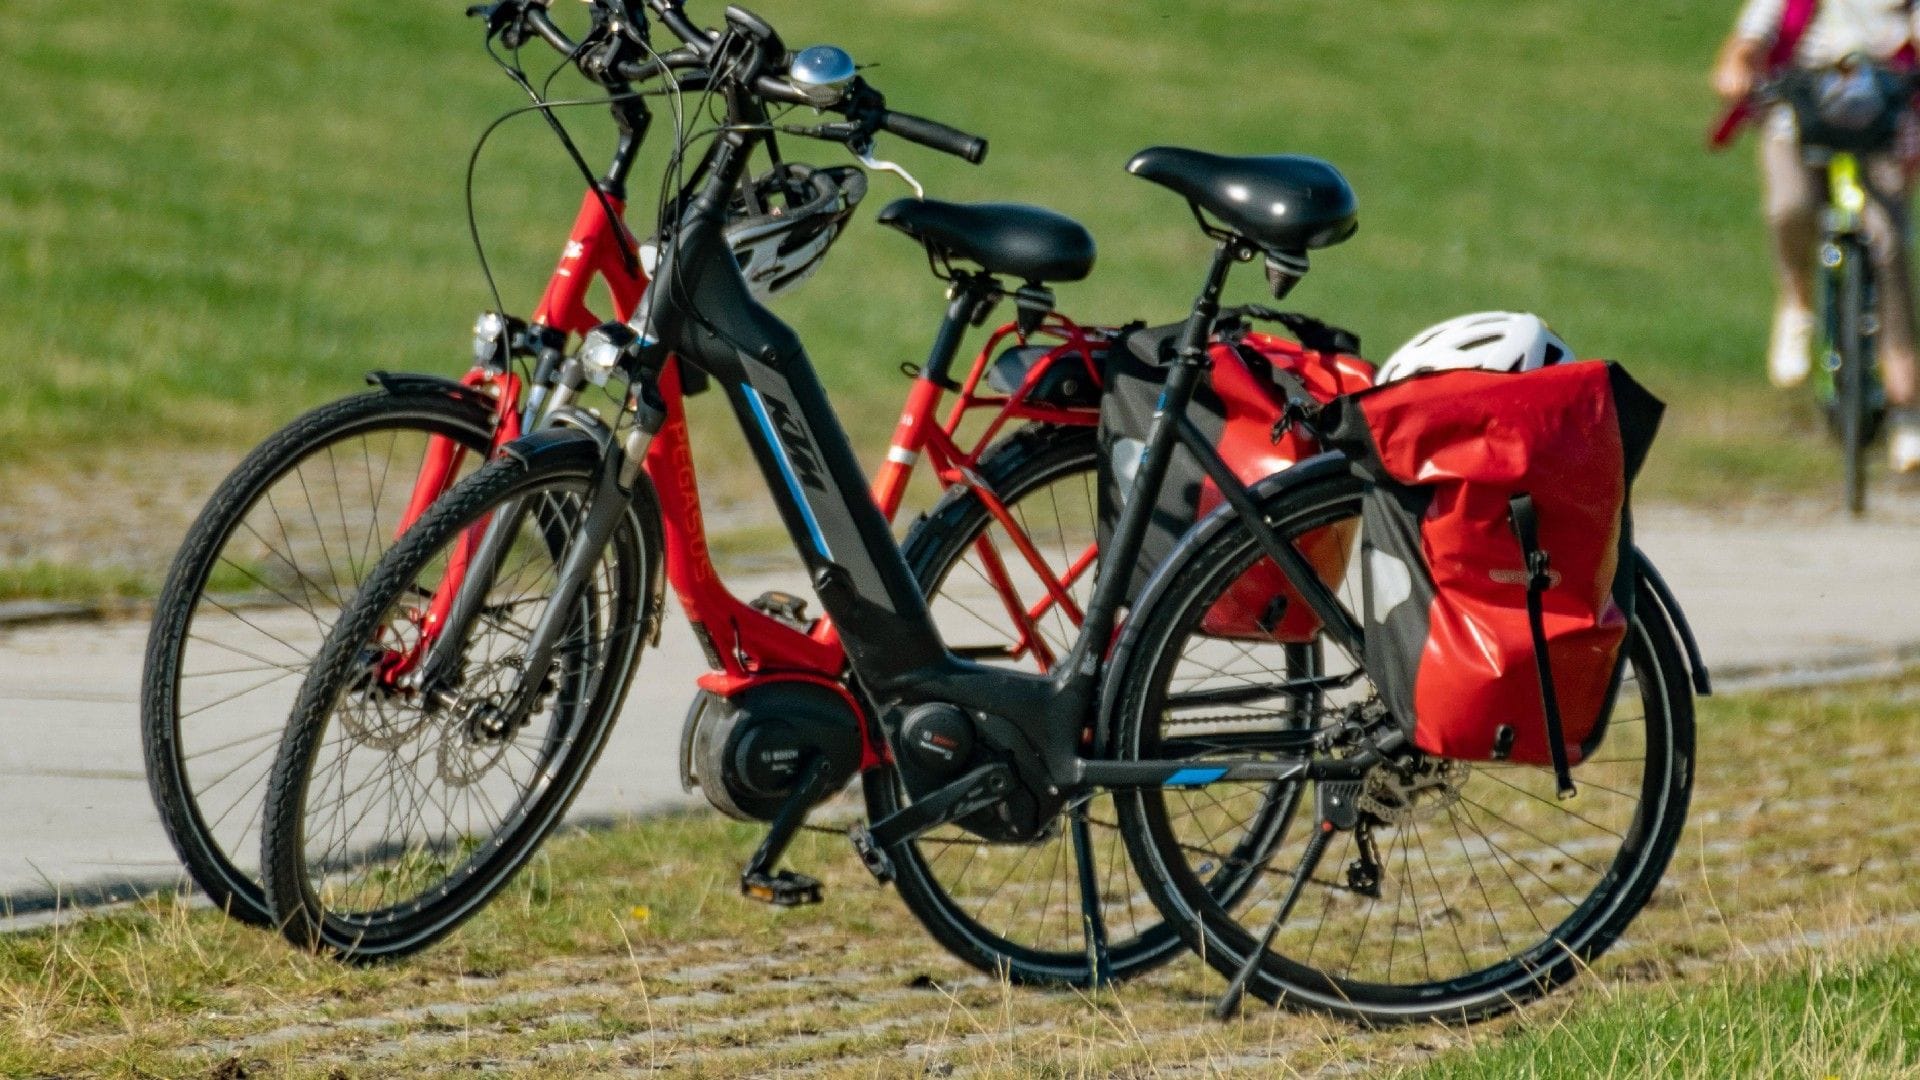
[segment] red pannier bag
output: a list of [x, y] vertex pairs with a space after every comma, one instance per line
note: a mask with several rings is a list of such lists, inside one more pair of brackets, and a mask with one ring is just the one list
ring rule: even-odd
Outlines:
[[[1294, 376], [1321, 403], [1372, 385], [1373, 365], [1349, 353], [1314, 348], [1265, 333], [1247, 331], [1230, 316], [1220, 336], [1209, 347], [1210, 367], [1189, 408], [1189, 418], [1213, 443], [1239, 480], [1250, 485], [1321, 451], [1318, 441], [1297, 426], [1275, 440], [1274, 429], [1284, 410], [1287, 393], [1275, 383], [1276, 372]], [[1101, 404], [1100, 534], [1103, 545], [1123, 507], [1166, 373], [1167, 351], [1180, 326], [1133, 330], [1112, 353]], [[1321, 625], [1276, 564], [1264, 559], [1239, 578], [1203, 617], [1202, 630], [1211, 636], [1302, 643], [1312, 640]], [[1177, 446], [1127, 594], [1134, 597], [1187, 530], [1224, 500], [1193, 454]], [[1344, 521], [1303, 536], [1298, 545], [1325, 582], [1336, 586], [1345, 576], [1357, 524]], [[1323, 346], [1339, 341], [1357, 350], [1351, 336], [1313, 320], [1286, 314], [1295, 331]], [[1250, 308], [1255, 317], [1279, 318], [1283, 315]]]
[[1420, 751], [1449, 759], [1553, 765], [1562, 796], [1572, 793], [1569, 769], [1598, 748], [1619, 685], [1635, 591], [1628, 492], [1652, 442], [1664, 406], [1615, 364], [1585, 360], [1516, 374], [1470, 370], [1439, 372], [1384, 385], [1337, 402], [1322, 415], [1322, 427], [1369, 484], [1363, 499], [1361, 548], [1366, 667], [1384, 700]]

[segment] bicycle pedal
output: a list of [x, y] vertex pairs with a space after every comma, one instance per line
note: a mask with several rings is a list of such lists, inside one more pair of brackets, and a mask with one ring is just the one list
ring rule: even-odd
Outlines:
[[804, 632], [810, 628], [810, 621], [807, 616], [805, 599], [780, 591], [767, 591], [749, 602], [749, 607]]
[[849, 838], [863, 864], [879, 883], [886, 884], [894, 881], [895, 871], [891, 857], [873, 841], [871, 833], [864, 825], [849, 826]]
[[774, 874], [748, 873], [742, 875], [740, 884], [742, 896], [778, 907], [792, 907], [822, 902], [822, 887], [816, 879], [789, 871], [783, 870]]

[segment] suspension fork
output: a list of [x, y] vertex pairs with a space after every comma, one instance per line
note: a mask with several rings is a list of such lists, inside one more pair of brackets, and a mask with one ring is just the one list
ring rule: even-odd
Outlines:
[[[590, 481], [588, 498], [557, 569], [555, 588], [527, 641], [520, 665], [520, 676], [510, 699], [499, 706], [499, 715], [508, 726], [515, 726], [536, 704], [575, 609], [602, 554], [632, 506], [633, 496], [649, 446], [666, 420], [664, 407], [650, 380], [644, 386], [636, 381], [628, 401], [636, 419], [622, 443], [609, 445]], [[494, 515], [458, 589], [449, 618], [434, 645], [419, 685], [427, 694], [438, 691], [464, 651], [473, 626], [483, 610], [496, 572], [526, 514], [534, 509], [523, 498]]]
[[[444, 661], [435, 659], [431, 650], [450, 624], [460, 627], [455, 637], [462, 640], [481, 607], [476, 599], [463, 608], [458, 603], [462, 584], [477, 565], [489, 581], [520, 518], [517, 501], [466, 531], [456, 543], [445, 574], [420, 621], [420, 639], [409, 652], [391, 657], [382, 665], [382, 677], [388, 684], [429, 685], [444, 672]], [[400, 538], [450, 485], [457, 458], [430, 444], [427, 461], [417, 481], [408, 513], [402, 520], [395, 538]], [[544, 404], [544, 417], [551, 418], [571, 403], [586, 380], [576, 361], [568, 361], [553, 379]], [[507, 407], [510, 400], [503, 389], [502, 409], [496, 423], [493, 450], [497, 452], [523, 432], [545, 424], [533, 422], [534, 402], [528, 402], [524, 421]], [[508, 388], [518, 397], [519, 381], [514, 379]], [[488, 540], [496, 534], [503, 534], [501, 539]]]

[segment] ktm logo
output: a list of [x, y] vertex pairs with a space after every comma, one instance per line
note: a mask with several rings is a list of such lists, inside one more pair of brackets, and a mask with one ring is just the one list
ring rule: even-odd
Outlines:
[[783, 401], [773, 397], [765, 397], [765, 401], [774, 427], [784, 444], [795, 472], [806, 486], [824, 492], [826, 489], [820, 463], [807, 432]]

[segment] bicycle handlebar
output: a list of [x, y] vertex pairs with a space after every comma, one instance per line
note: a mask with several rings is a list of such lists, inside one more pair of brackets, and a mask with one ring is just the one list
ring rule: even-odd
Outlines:
[[[977, 164], [985, 158], [988, 148], [987, 139], [927, 118], [886, 109], [883, 95], [861, 82], [845, 101], [828, 109], [855, 120], [869, 133], [879, 129], [922, 146]], [[693, 24], [685, 15], [682, 0], [646, 0], [661, 22], [705, 62], [710, 60], [720, 38]], [[749, 89], [758, 97], [787, 104], [810, 104], [798, 88], [782, 76], [759, 73], [752, 78]], [[728, 23], [746, 28], [784, 54], [785, 49], [772, 27], [755, 15], [730, 5], [727, 10]], [[784, 63], [784, 55], [772, 59]]]
[[[546, 0], [526, 0], [516, 5], [519, 25], [571, 60], [590, 78], [602, 83], [609, 77], [625, 82], [641, 82], [670, 71], [707, 68], [721, 44], [722, 35], [705, 31], [687, 17], [681, 0], [645, 0], [645, 6], [685, 46], [641, 61], [595, 62], [552, 20]], [[876, 131], [885, 131], [913, 143], [978, 164], [987, 156], [988, 140], [926, 117], [886, 109], [884, 96], [858, 80], [846, 99], [828, 109], [855, 121], [850, 129], [838, 126], [837, 138], [850, 143], [864, 142]], [[728, 23], [766, 47], [765, 59], [783, 66], [787, 52], [771, 26], [746, 10], [728, 6]], [[766, 100], [795, 105], [810, 104], [805, 95], [781, 74], [761, 72], [756, 72], [746, 84], [753, 94]], [[475, 7], [473, 13], [497, 9]]]
[[527, 8], [524, 16], [526, 24], [538, 36], [557, 51], [567, 56], [572, 56], [578, 51], [578, 47], [553, 21], [545, 5], [536, 5]]
[[906, 113], [881, 109], [879, 124], [880, 129], [922, 146], [958, 157], [972, 164], [979, 164], [985, 157], [989, 147], [986, 139], [933, 120]]

